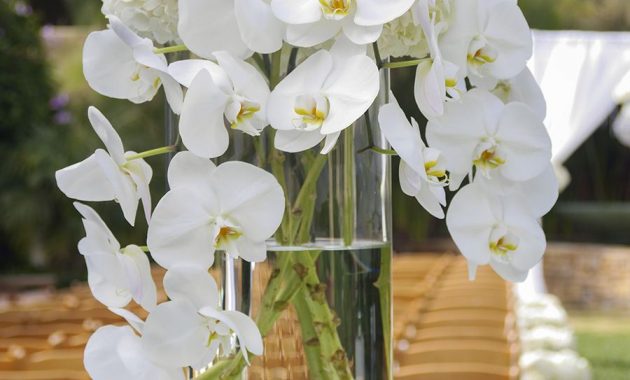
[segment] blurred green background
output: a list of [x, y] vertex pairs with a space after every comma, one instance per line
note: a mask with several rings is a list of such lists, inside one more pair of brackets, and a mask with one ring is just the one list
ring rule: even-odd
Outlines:
[[[82, 76], [81, 63], [81, 48], [87, 32], [105, 27], [105, 19], [100, 13], [101, 2], [97, 0], [0, 0], [0, 131], [2, 135], [0, 155], [0, 273], [51, 271], [60, 274], [62, 284], [83, 276], [84, 264], [76, 255], [76, 243], [82, 235], [82, 227], [70, 201], [57, 190], [53, 172], [88, 156], [100, 143], [87, 123], [86, 110], [89, 105], [95, 105], [105, 113], [124, 137], [126, 148], [140, 151], [163, 145], [163, 106], [161, 97], [150, 103], [137, 106], [124, 101], [107, 99], [89, 89]], [[573, 180], [550, 215], [545, 218], [545, 227], [550, 240], [579, 240], [630, 243], [630, 234], [624, 233], [623, 223], [598, 223], [602, 228], [593, 228], [588, 212], [575, 216], [582, 206], [611, 207], [619, 213], [619, 202], [630, 201], [630, 150], [620, 145], [611, 134], [609, 123], [605, 123], [586, 144], [579, 149], [566, 164], [573, 176]], [[628, 30], [630, 25], [630, 0], [520, 0], [520, 4], [533, 28], [554, 29]], [[398, 250], [417, 249], [430, 239], [447, 237], [444, 223], [429, 216], [414, 199], [405, 196], [394, 186], [395, 243]], [[144, 242], [143, 226], [132, 231], [126, 226], [115, 204], [104, 203], [94, 205], [109, 223], [123, 244]], [[422, 120], [412, 96], [413, 69], [400, 69], [393, 73], [393, 89], [410, 116]], [[153, 184], [154, 196], [157, 200], [163, 190], [164, 158], [150, 158], [156, 174]], [[620, 218], [630, 219], [623, 212]]]

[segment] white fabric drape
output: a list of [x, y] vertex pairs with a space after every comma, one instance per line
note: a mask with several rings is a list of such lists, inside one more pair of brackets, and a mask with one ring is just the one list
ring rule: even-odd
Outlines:
[[[570, 177], [562, 165], [571, 155], [604, 121], [618, 104], [627, 102], [613, 126], [616, 135], [622, 143], [630, 146], [630, 33], [619, 32], [551, 31], [534, 31], [534, 53], [528, 65], [541, 87], [547, 102], [547, 115], [545, 123], [552, 140], [552, 161], [557, 170], [562, 190], [568, 183]], [[517, 290], [522, 299], [546, 292], [542, 262], [531, 270], [527, 280], [518, 286]]]
[[[589, 137], [614, 109], [618, 103], [615, 94], [630, 93], [630, 88], [619, 88], [620, 83], [630, 72], [630, 33], [620, 32], [554, 31], [534, 31], [534, 52], [529, 66], [540, 85], [547, 101], [547, 117], [545, 121], [553, 143], [552, 160], [555, 164], [562, 164]], [[625, 85], [630, 87], [630, 81]]]

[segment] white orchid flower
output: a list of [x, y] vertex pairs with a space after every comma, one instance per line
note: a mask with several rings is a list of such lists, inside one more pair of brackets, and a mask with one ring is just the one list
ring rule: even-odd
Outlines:
[[559, 195], [559, 185], [552, 165], [550, 162], [545, 170], [539, 175], [529, 180], [521, 182], [513, 182], [499, 176], [488, 178], [484, 176], [476, 176], [475, 182], [486, 188], [488, 192], [492, 192], [505, 197], [520, 197], [530, 212], [537, 217], [541, 217], [547, 214], [555, 204]]
[[543, 121], [546, 116], [546, 101], [541, 89], [533, 75], [529, 69], [525, 68], [521, 73], [514, 77], [506, 80], [500, 80], [491, 92], [498, 97], [505, 103], [518, 102], [524, 103], [531, 107]]
[[107, 151], [100, 149], [86, 159], [56, 172], [56, 181], [59, 188], [64, 194], [70, 198], [82, 201], [107, 201], [116, 200], [120, 205], [126, 220], [133, 226], [138, 206], [138, 200], [142, 200], [145, 216], [148, 222], [151, 212], [151, 198], [149, 186], [152, 176], [152, 169], [142, 158], [134, 159], [135, 152], [131, 151], [125, 152], [121, 139], [111, 124], [99, 110], [91, 106], [88, 110], [88, 117], [93, 128], [106, 147]]
[[235, 311], [224, 311], [219, 308], [220, 300], [216, 283], [207, 270], [196, 266], [177, 266], [168, 270], [164, 279], [164, 287], [171, 301], [159, 305], [148, 317], [145, 324], [142, 340], [142, 347], [154, 361], [170, 367], [185, 367], [190, 366], [196, 369], [204, 367], [213, 360], [220, 350], [231, 353], [232, 348], [231, 339], [235, 334], [241, 349], [245, 351], [244, 358], [248, 360], [248, 353], [260, 356], [263, 352], [263, 342], [260, 332], [253, 320], [246, 315]]
[[428, 0], [418, 0], [413, 9], [414, 18], [422, 27], [429, 49], [430, 57], [423, 59], [417, 67], [414, 88], [414, 95], [419, 109], [428, 120], [444, 114], [444, 103], [450, 99], [459, 99], [460, 93], [465, 90], [458, 76], [459, 68], [454, 64], [443, 59], [438, 44], [438, 31], [436, 24], [434, 12], [432, 20]]
[[[523, 70], [532, 53], [532, 41], [530, 29], [521, 10], [514, 0], [451, 0], [451, 17], [448, 30], [439, 38], [441, 51], [445, 59], [452, 62], [460, 68], [464, 77], [469, 76], [475, 85], [477, 79], [507, 79], [515, 76]], [[494, 85], [486, 88], [491, 90]]]
[[120, 245], [105, 223], [95, 211], [88, 206], [75, 201], [74, 206], [82, 216], [86, 235], [78, 244], [79, 252], [84, 256], [88, 271], [88, 284], [94, 296], [98, 301], [111, 308], [123, 308], [133, 299], [146, 310], [151, 311], [155, 306], [157, 301], [156, 288], [152, 278], [149, 260], [141, 248], [135, 245], [130, 245], [121, 249]]
[[[379, 92], [379, 72], [374, 61], [363, 54], [350, 54], [346, 51], [347, 56], [343, 56], [341, 46], [348, 46], [346, 42], [338, 42], [331, 52], [321, 50], [309, 57], [276, 86], [269, 98], [267, 112], [270, 125], [276, 129], [275, 148], [288, 152], [300, 152], [315, 146], [326, 138], [322, 154], [328, 153], [335, 145], [341, 131], [348, 127], [364, 114], [374, 101]], [[357, 48], [347, 47], [351, 51]]]
[[522, 103], [512, 103], [505, 105], [497, 97], [486, 91], [475, 89], [463, 95], [459, 102], [447, 102], [444, 116], [428, 121], [426, 135], [429, 146], [440, 150], [444, 154], [451, 177], [451, 189], [457, 189], [465, 177], [472, 172], [472, 167], [476, 166], [477, 172], [488, 177], [499, 175], [510, 181], [527, 181], [541, 174], [549, 164], [551, 156], [551, 142], [542, 120], [531, 108]]
[[448, 182], [448, 177], [443, 165], [441, 156], [438, 150], [426, 147], [422, 140], [417, 122], [413, 118], [410, 124], [403, 111], [395, 101], [380, 108], [378, 119], [384, 136], [401, 158], [399, 173], [400, 184], [404, 193], [417, 199], [421, 206], [436, 218], [444, 218], [442, 207], [446, 205], [446, 200], [444, 188]]
[[509, 281], [520, 282], [525, 280], [529, 270], [539, 262], [543, 255], [546, 247], [546, 243], [544, 233], [536, 217], [532, 215], [518, 197], [500, 197], [496, 196], [477, 184], [470, 184], [461, 189], [452, 200], [446, 216], [447, 227], [458, 248], [468, 261], [470, 278], [474, 279], [477, 266], [489, 264], [500, 276]]
[[385, 1], [377, 0], [271, 0], [271, 6], [274, 14], [287, 24], [286, 41], [293, 45], [303, 47], [311, 47], [326, 41], [336, 36], [341, 32], [354, 43], [361, 45], [371, 43], [378, 39], [382, 31], [383, 25], [399, 17], [409, 10], [415, 0], [389, 0]]
[[83, 50], [83, 69], [85, 78], [92, 89], [105, 96], [120, 99], [127, 99], [135, 103], [141, 103], [152, 100], [159, 89], [163, 85], [167, 100], [173, 112], [180, 114], [183, 98], [183, 92], [180, 85], [167, 73], [167, 61], [164, 55], [155, 53], [151, 39], [139, 37], [126, 26], [116, 16], [109, 16], [109, 29], [90, 33], [85, 42]]
[[178, 31], [182, 40], [191, 51], [202, 57], [212, 59], [215, 51], [229, 51], [232, 55], [242, 58], [250, 56], [252, 51], [260, 53], [271, 53], [279, 50], [282, 46], [285, 29], [284, 23], [277, 19], [272, 12], [268, 0], [179, 0], [179, 16]]
[[285, 201], [283, 191], [276, 179], [269, 173], [252, 165], [237, 161], [227, 162], [217, 167], [211, 161], [200, 158], [189, 152], [180, 152], [173, 159], [169, 167], [168, 178], [171, 189], [157, 205], [152, 219], [149, 225], [147, 242], [153, 258], [162, 266], [168, 269], [176, 265], [185, 264], [196, 265], [205, 269], [209, 268], [213, 262], [215, 250], [223, 250], [232, 257], [240, 257], [246, 260], [256, 262], [266, 260], [266, 242], [275, 232], [283, 217]]
[[103, 326], [96, 330], [87, 342], [84, 352], [84, 365], [91, 378], [95, 380], [106, 380], [113, 379], [128, 380], [145, 379], [168, 380], [184, 380], [183, 367], [167, 367], [162, 363], [152, 361], [147, 355], [146, 351], [142, 346], [140, 335], [144, 329], [144, 322], [134, 314], [124, 309], [113, 309], [112, 311], [126, 318], [133, 328], [126, 326]]
[[184, 60], [172, 64], [168, 69], [178, 81], [188, 88], [182, 109], [179, 125], [179, 131], [185, 146], [192, 152], [203, 158], [214, 158], [222, 155], [229, 148], [229, 135], [224, 120], [228, 121], [230, 129], [237, 130], [257, 137], [267, 124], [266, 105], [269, 94], [269, 88], [264, 78], [253, 66], [223, 51], [213, 53], [218, 63], [202, 60]]

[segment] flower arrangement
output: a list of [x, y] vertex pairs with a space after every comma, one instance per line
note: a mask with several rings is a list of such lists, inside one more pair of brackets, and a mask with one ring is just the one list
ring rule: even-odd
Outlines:
[[[238, 377], [253, 356], [263, 354], [263, 338], [290, 302], [298, 311], [305, 336], [311, 334], [318, 344], [309, 346], [308, 367], [312, 378], [353, 379], [352, 366], [338, 340], [334, 314], [321, 295], [322, 286], [313, 271], [315, 255], [289, 255], [281, 259], [263, 295], [263, 308], [255, 320], [239, 311], [222, 309], [218, 287], [210, 273], [216, 251], [249, 262], [264, 262], [270, 238], [287, 247], [308, 242], [317, 181], [328, 157], [343, 145], [344, 156], [357, 152], [353, 146], [354, 123], [361, 118], [377, 124], [392, 149], [372, 143], [356, 154], [400, 155], [400, 187], [437, 218], [445, 218], [450, 233], [469, 263], [471, 280], [478, 265], [489, 265], [506, 280], [522, 281], [545, 252], [545, 238], [538, 219], [548, 212], [557, 199], [557, 186], [550, 162], [551, 144], [543, 123], [546, 103], [525, 64], [533, 49], [529, 28], [516, 2], [505, 0], [185, 0], [107, 1], [102, 5], [110, 26], [87, 36], [83, 53], [84, 74], [92, 89], [105, 96], [140, 103], [152, 100], [162, 87], [171, 110], [179, 116], [179, 137], [186, 150], [176, 153], [168, 168], [169, 191], [153, 210], [149, 189], [153, 171], [144, 158], [178, 151], [178, 144], [138, 152], [126, 151], [118, 134], [104, 115], [92, 106], [88, 111], [90, 122], [105, 146], [81, 162], [56, 172], [58, 187], [69, 197], [83, 202], [116, 201], [133, 227], [140, 202], [149, 225], [146, 243], [122, 248], [103, 220], [89, 206], [76, 202], [87, 236], [78, 243], [88, 267], [90, 288], [97, 299], [129, 322], [129, 326], [106, 326], [95, 332], [85, 350], [85, 365], [93, 378], [181, 378], [188, 368], [199, 370], [198, 379]], [[416, 66], [415, 101], [428, 121], [424, 139], [417, 121], [407, 118], [393, 96], [387, 96], [375, 119], [367, 112], [377, 99], [382, 83], [379, 71]], [[260, 163], [267, 160], [271, 170], [237, 160], [214, 164], [230, 147], [231, 137], [239, 134], [252, 139]], [[310, 152], [302, 162], [306, 175], [294, 200], [287, 196], [286, 178], [280, 161], [281, 153]], [[169, 300], [158, 305], [147, 253], [167, 271], [163, 284]], [[347, 247], [354, 241], [352, 210], [343, 209], [343, 242]], [[149, 313], [145, 322], [124, 308], [133, 300]], [[189, 50], [196, 58], [169, 60], [166, 55]], [[274, 144], [267, 153], [260, 142], [266, 135]], [[456, 192], [447, 210], [446, 190]], [[410, 56], [415, 59], [393, 61], [389, 57]], [[354, 173], [351, 167], [345, 174], [350, 184]], [[351, 201], [353, 194], [343, 189], [343, 198]]]

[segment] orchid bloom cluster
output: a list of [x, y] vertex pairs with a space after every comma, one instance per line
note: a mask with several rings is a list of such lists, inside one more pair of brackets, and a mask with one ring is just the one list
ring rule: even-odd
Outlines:
[[[456, 191], [446, 214], [446, 223], [456, 243], [469, 262], [473, 278], [476, 266], [489, 264], [507, 280], [522, 281], [543, 255], [546, 240], [538, 220], [556, 203], [557, 187], [550, 163], [550, 141], [542, 122], [545, 112], [544, 98], [525, 65], [533, 47], [528, 26], [515, 0], [124, 0], [104, 0], [103, 10], [109, 21], [108, 29], [91, 33], [85, 42], [83, 56], [84, 75], [91, 88], [103, 95], [136, 103], [151, 101], [162, 88], [171, 110], [179, 116], [179, 133], [186, 150], [176, 154], [168, 167], [169, 190], [153, 209], [150, 188], [152, 170], [145, 158], [177, 150], [175, 145], [141, 152], [127, 151], [113, 125], [93, 106], [87, 111], [92, 127], [105, 146], [80, 162], [56, 172], [58, 186], [68, 197], [83, 202], [115, 201], [120, 205], [124, 218], [133, 226], [140, 201], [148, 224], [147, 243], [122, 247], [99, 215], [91, 207], [76, 201], [75, 206], [82, 217], [86, 235], [78, 244], [88, 266], [88, 283], [96, 299], [127, 320], [129, 326], [105, 326], [96, 331], [86, 347], [85, 366], [94, 379], [182, 379], [185, 368], [202, 369], [216, 357], [240, 349], [244, 359], [263, 353], [262, 337], [253, 319], [241, 313], [222, 309], [218, 287], [210, 272], [216, 252], [256, 263], [266, 259], [266, 243], [282, 223], [286, 201], [282, 186], [273, 175], [249, 163], [230, 161], [217, 165], [211, 161], [227, 152], [232, 134], [244, 134], [256, 139], [270, 126], [275, 150], [292, 153], [314, 148], [323, 154], [333, 151], [342, 132], [367, 113], [380, 91], [379, 69], [416, 66], [415, 101], [428, 122], [424, 140], [418, 122], [408, 119], [394, 98], [379, 109], [378, 121], [382, 132], [395, 151], [377, 147], [359, 154], [395, 153], [400, 156], [400, 185], [404, 193], [414, 197], [434, 217], [445, 218], [446, 190]], [[148, 255], [167, 272], [162, 283], [169, 300], [158, 304], [157, 288], [151, 274]], [[194, 58], [170, 62], [165, 55], [180, 51], [192, 51]], [[132, 300], [149, 313], [145, 321], [126, 309]], [[414, 55], [416, 60], [388, 62], [388, 56]], [[282, 58], [282, 50], [292, 50], [286, 70]], [[159, 46], [168, 40], [181, 45]]]

